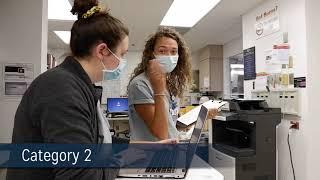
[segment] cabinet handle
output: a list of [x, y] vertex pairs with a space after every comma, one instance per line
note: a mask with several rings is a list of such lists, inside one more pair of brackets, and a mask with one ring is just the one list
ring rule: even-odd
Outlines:
[[219, 158], [218, 156], [215, 157], [216, 159], [221, 161], [222, 159], [223, 158]]

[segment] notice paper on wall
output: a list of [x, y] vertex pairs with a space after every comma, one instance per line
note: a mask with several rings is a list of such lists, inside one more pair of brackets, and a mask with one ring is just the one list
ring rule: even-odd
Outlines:
[[268, 86], [267, 79], [268, 81], [268, 76], [257, 76], [257, 78], [255, 80], [255, 90], [259, 90], [264, 91], [262, 90], [267, 90], [267, 84]]
[[281, 63], [278, 63], [278, 59], [277, 61], [275, 54], [274, 56], [274, 51], [273, 49], [269, 49], [264, 51], [265, 55], [266, 72], [270, 74], [272, 74], [281, 73], [282, 65]]
[[267, 50], [265, 52], [265, 56], [266, 64], [268, 65], [281, 64], [279, 65], [285, 64], [289, 64], [289, 56], [290, 46], [287, 44], [279, 44], [277, 45], [273, 45], [273, 49]]
[[3, 95], [6, 97], [22, 96], [29, 86], [33, 80], [34, 78], [34, 65], [31, 63], [4, 63], [2, 68], [3, 70], [2, 82], [3, 82], [4, 91]]
[[273, 48], [273, 62], [271, 63], [276, 64], [289, 64], [289, 52], [290, 46], [287, 44], [282, 44], [278, 45], [274, 45]]
[[263, 37], [267, 36], [280, 30], [279, 6], [277, 4], [276, 6], [269, 8], [262, 12], [256, 16], [255, 30], [256, 34], [256, 39], [259, 39]]

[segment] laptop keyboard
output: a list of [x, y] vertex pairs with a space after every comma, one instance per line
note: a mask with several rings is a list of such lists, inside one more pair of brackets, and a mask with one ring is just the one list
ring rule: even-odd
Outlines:
[[145, 172], [148, 173], [173, 173], [175, 172], [175, 168], [177, 155], [177, 151], [160, 151], [156, 152], [151, 161]]

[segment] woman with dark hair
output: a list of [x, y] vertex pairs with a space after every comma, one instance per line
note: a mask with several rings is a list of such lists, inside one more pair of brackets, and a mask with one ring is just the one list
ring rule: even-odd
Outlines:
[[[113, 79], [118, 78], [126, 62], [123, 58], [128, 50], [128, 38], [129, 32], [126, 26], [120, 21], [99, 7], [97, 0], [75, 0], [71, 12], [79, 17], [72, 26], [71, 33], [70, 48], [73, 56], [67, 57], [61, 65], [42, 74], [34, 80], [24, 95], [17, 110], [15, 117], [12, 141], [14, 143], [39, 143], [78, 144], [88, 144], [111, 143], [111, 136], [108, 128], [103, 129], [103, 124], [97, 113], [98, 109], [99, 94], [93, 83], [101, 81], [104, 74], [107, 79]], [[23, 179], [28, 180], [59, 179], [63, 180], [70, 179], [92, 179], [96, 180], [109, 179], [114, 179], [117, 175], [119, 169], [87, 169], [79, 168], [67, 169], [63, 168], [49, 169], [8, 169], [7, 180], [16, 180]], [[175, 140], [167, 140], [160, 143], [171, 143]]]

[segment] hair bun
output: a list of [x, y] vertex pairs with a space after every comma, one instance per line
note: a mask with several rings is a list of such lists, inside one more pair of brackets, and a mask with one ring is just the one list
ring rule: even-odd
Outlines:
[[81, 19], [83, 14], [84, 14], [94, 6], [98, 6], [98, 0], [74, 0], [74, 4], [71, 10], [71, 12], [73, 15], [77, 15], [79, 20], [80, 19]]

